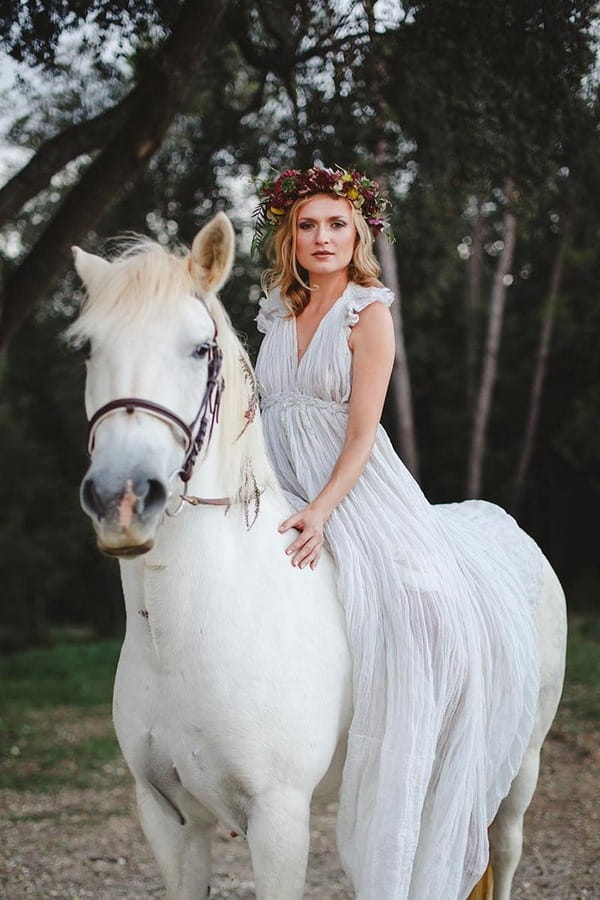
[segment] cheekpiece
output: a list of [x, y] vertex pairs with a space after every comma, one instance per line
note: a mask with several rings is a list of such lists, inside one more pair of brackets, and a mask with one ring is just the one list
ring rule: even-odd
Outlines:
[[330, 194], [347, 199], [364, 218], [375, 237], [387, 227], [386, 212], [389, 202], [382, 195], [376, 182], [368, 178], [365, 174], [353, 169], [313, 167], [307, 170], [288, 169], [276, 176], [257, 181], [257, 190], [260, 202], [253, 214], [256, 220], [255, 233], [252, 245], [253, 250], [260, 250], [270, 230], [275, 229], [282, 223], [287, 212], [298, 199], [320, 193]]

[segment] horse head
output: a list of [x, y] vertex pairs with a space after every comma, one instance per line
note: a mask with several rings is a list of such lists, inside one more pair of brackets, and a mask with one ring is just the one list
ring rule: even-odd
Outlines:
[[110, 556], [131, 557], [147, 552], [154, 544], [156, 530], [166, 510], [173, 479], [187, 469], [188, 478], [205, 428], [217, 399], [220, 353], [217, 342], [217, 329], [226, 315], [215, 295], [230, 274], [234, 252], [234, 233], [228, 218], [221, 212], [198, 233], [188, 255], [173, 256], [151, 242], [141, 242], [111, 262], [74, 247], [75, 266], [88, 292], [79, 317], [69, 330], [71, 341], [88, 347], [85, 408], [90, 422], [89, 445], [92, 461], [81, 485], [81, 505], [93, 523], [100, 549]]

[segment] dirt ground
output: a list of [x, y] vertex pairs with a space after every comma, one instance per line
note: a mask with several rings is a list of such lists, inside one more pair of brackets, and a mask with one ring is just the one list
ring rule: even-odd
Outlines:
[[[49, 793], [0, 791], [0, 897], [9, 900], [24, 898], [161, 898], [165, 896], [156, 867], [137, 823], [130, 782], [121, 764], [107, 765], [96, 787]], [[600, 897], [600, 731], [575, 734], [553, 733], [546, 744], [539, 787], [526, 821], [525, 849], [513, 892], [513, 900], [574, 900]], [[306, 897], [316, 900], [350, 900], [352, 893], [339, 867], [334, 847], [334, 806], [314, 818]], [[254, 894], [247, 848], [243, 840], [220, 832], [215, 847], [211, 900], [230, 898], [249, 900]]]

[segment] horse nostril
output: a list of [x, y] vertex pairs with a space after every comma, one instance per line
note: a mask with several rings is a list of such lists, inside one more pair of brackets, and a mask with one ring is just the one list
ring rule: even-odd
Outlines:
[[104, 517], [106, 510], [105, 505], [96, 488], [92, 478], [84, 480], [81, 491], [81, 500], [84, 510], [100, 519]]
[[167, 503], [167, 492], [165, 487], [162, 482], [155, 479], [148, 479], [146, 492], [144, 496], [140, 498], [140, 504], [144, 514], [150, 514], [161, 511]]

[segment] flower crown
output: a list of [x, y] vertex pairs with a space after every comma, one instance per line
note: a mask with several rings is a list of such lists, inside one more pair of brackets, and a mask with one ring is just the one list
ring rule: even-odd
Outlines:
[[377, 183], [371, 180], [364, 174], [353, 169], [313, 167], [307, 170], [288, 169], [276, 176], [257, 182], [260, 203], [254, 212], [256, 223], [252, 249], [258, 251], [262, 246], [270, 229], [276, 229], [282, 222], [286, 214], [295, 202], [300, 198], [320, 193], [330, 194], [347, 199], [362, 215], [375, 237], [388, 225], [384, 214], [390, 202], [382, 196]]

